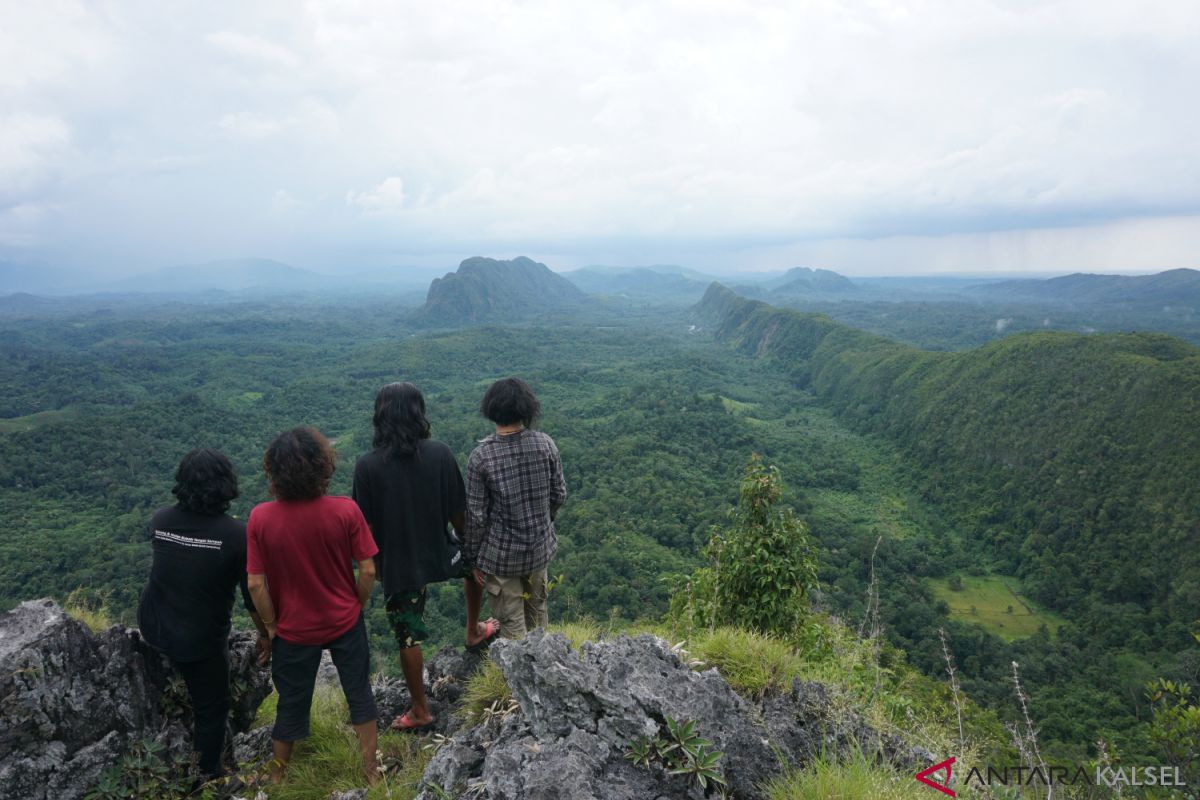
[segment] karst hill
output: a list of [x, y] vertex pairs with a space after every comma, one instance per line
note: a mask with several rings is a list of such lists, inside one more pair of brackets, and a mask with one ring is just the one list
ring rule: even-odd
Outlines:
[[462, 261], [457, 270], [433, 281], [430, 286], [425, 304], [412, 315], [411, 321], [427, 327], [436, 327], [477, 323], [500, 323], [526, 319], [546, 313], [580, 308], [591, 302], [585, 294], [567, 279], [553, 272], [545, 265], [522, 256], [508, 261], [475, 256]]

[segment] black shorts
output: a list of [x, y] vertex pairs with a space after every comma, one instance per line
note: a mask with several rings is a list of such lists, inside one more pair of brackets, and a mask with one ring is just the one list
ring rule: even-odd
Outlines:
[[277, 636], [272, 641], [272, 679], [279, 696], [272, 738], [278, 741], [291, 742], [310, 736], [310, 714], [317, 672], [323, 649], [329, 649], [349, 708], [351, 723], [357, 725], [376, 720], [378, 715], [370, 684], [370, 656], [365, 625], [361, 614], [354, 626], [336, 639], [323, 645], [305, 645], [288, 642]]

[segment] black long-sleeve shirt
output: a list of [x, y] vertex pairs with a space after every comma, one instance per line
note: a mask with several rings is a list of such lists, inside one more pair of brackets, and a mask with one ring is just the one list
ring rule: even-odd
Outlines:
[[139, 603], [138, 620], [143, 638], [177, 662], [197, 661], [219, 653], [228, 645], [235, 586], [240, 586], [245, 607], [253, 612], [254, 607], [246, 586], [246, 523], [224, 515], [202, 515], [173, 506], [157, 510], [147, 530], [153, 545], [153, 561], [150, 577]]

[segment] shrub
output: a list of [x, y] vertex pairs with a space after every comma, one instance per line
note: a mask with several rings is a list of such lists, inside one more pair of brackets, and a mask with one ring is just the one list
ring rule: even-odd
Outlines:
[[1200, 707], [1188, 685], [1159, 678], [1147, 686], [1147, 696], [1152, 705], [1154, 713], [1150, 731], [1151, 737], [1166, 757], [1167, 763], [1178, 768], [1188, 786], [1194, 786], [1200, 782]]
[[686, 621], [691, 628], [727, 625], [788, 638], [797, 632], [807, 613], [807, 594], [817, 583], [817, 563], [806, 527], [789, 508], [778, 508], [781, 491], [778, 468], [764, 464], [756, 454], [751, 459], [741, 483], [739, 506], [731, 511], [729, 527], [714, 528], [705, 552], [712, 565], [700, 569], [674, 591], [671, 603], [672, 616]]

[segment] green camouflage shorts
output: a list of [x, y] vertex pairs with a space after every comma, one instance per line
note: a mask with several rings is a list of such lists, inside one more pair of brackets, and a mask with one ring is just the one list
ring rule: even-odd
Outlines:
[[[405, 591], [385, 596], [387, 620], [394, 633], [398, 646], [402, 649], [416, 646], [428, 637], [429, 631], [423, 620], [426, 602], [426, 587], [419, 590]], [[459, 577], [466, 579], [472, 577], [474, 566], [464, 557], [459, 560]]]
[[398, 646], [402, 649], [418, 646], [420, 642], [428, 637], [429, 632], [423, 618], [426, 601], [426, 592], [424, 588], [420, 590], [397, 593], [385, 596], [387, 618], [395, 636]]

